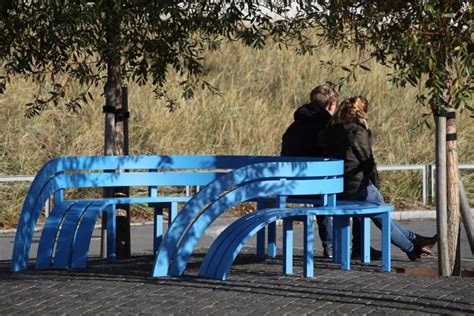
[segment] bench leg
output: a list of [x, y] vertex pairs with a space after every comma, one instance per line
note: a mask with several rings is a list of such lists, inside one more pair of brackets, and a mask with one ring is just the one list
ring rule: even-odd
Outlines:
[[[257, 232], [256, 250], [256, 254], [257, 258], [264, 258], [265, 256], [265, 235], [266, 231], [265, 227], [264, 227]], [[257, 203], [257, 210], [264, 209], [266, 204], [260, 201], [258, 202]]]
[[171, 202], [169, 209], [168, 218], [168, 228], [177, 216], [178, 206], [177, 202]]
[[273, 258], [276, 257], [277, 253], [276, 236], [276, 222], [275, 222], [268, 224], [268, 256]]
[[346, 216], [341, 216], [340, 221], [340, 235], [341, 239], [340, 244], [341, 247], [339, 253], [340, 251], [341, 259], [341, 268], [344, 270], [350, 270], [350, 246], [351, 242], [350, 223], [350, 217]]
[[372, 220], [368, 217], [362, 217], [360, 223], [361, 226], [360, 231], [361, 231], [360, 238], [361, 261], [363, 263], [370, 263], [371, 258], [370, 255], [370, 235], [371, 237], [370, 228], [370, 220]]
[[[276, 234], [276, 222], [273, 222], [268, 225], [268, 256], [273, 258], [276, 257], [277, 253]], [[286, 207], [286, 197], [284, 196], [278, 196], [275, 202], [275, 207], [278, 208], [282, 208]]]
[[310, 278], [314, 276], [314, 264], [313, 259], [314, 253], [314, 215], [306, 215], [304, 223], [304, 276]]
[[293, 219], [284, 219], [283, 224], [283, 273], [288, 274], [293, 274]]
[[386, 212], [381, 215], [382, 219], [382, 272], [391, 272], [391, 250], [390, 252], [391, 246], [391, 221], [390, 212]]
[[163, 208], [159, 208], [157, 207], [155, 208], [154, 209], [154, 217], [153, 238], [153, 251], [154, 255], [156, 255], [161, 243], [163, 234]]
[[107, 261], [110, 262], [114, 262], [116, 259], [116, 209], [115, 204], [111, 204], [106, 212], [107, 216]]
[[341, 261], [341, 231], [340, 216], [333, 216], [333, 236], [332, 234], [333, 242], [333, 262], [336, 263], [340, 263]]
[[263, 228], [258, 231], [257, 233], [257, 237], [256, 254], [257, 258], [264, 258], [265, 256], [265, 236], [266, 230], [264, 226]]

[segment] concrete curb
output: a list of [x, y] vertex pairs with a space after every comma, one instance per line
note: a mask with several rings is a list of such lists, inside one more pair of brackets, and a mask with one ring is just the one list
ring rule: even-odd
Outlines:
[[[432, 210], [414, 210], [412, 211], [400, 211], [392, 212], [391, 218], [398, 221], [408, 221], [426, 219], [436, 219], [436, 211]], [[132, 222], [131, 226], [153, 225], [153, 221], [145, 221], [147, 222], [133, 223]], [[16, 233], [16, 229], [0, 229], [0, 234]], [[35, 232], [38, 232], [42, 230], [41, 228], [35, 228]], [[100, 228], [100, 225], [96, 225], [95, 228], [96, 229]]]
[[433, 211], [427, 210], [414, 210], [412, 211], [404, 211], [392, 212], [390, 217], [394, 220], [401, 221], [413, 220], [428, 219], [435, 219], [436, 217], [436, 211], [432, 210]]

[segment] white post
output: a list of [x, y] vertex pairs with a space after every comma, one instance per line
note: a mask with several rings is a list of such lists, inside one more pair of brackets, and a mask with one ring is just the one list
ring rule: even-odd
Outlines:
[[427, 205], [427, 177], [428, 167], [429, 166], [425, 165], [422, 171], [422, 178], [423, 176], [422, 185], [422, 191], [423, 204]]
[[51, 208], [51, 202], [50, 198], [48, 198], [45, 203], [44, 210], [45, 208], [45, 218], [49, 217], [50, 212]]
[[438, 242], [438, 255], [439, 273], [443, 276], [450, 276], [449, 265], [448, 245], [447, 234], [448, 234], [447, 227], [447, 186], [446, 175], [447, 171], [446, 164], [446, 117], [435, 115], [436, 129], [436, 202], [437, 220]]

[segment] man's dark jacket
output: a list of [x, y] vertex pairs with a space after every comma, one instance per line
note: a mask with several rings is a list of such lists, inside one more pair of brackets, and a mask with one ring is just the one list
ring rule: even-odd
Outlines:
[[330, 113], [325, 109], [313, 103], [309, 103], [302, 106], [294, 113], [294, 121], [285, 132], [282, 138], [282, 143], [281, 156], [288, 156], [320, 157], [322, 153], [320, 146], [318, 144], [318, 135], [321, 130], [327, 126], [331, 118]]
[[344, 192], [340, 197], [344, 199], [354, 199], [360, 190], [372, 183], [378, 188], [379, 184], [376, 166], [373, 156], [371, 145], [372, 141], [370, 131], [361, 124], [357, 123], [341, 123], [329, 126], [320, 132], [318, 142], [322, 149], [322, 153], [324, 157], [340, 159], [344, 159]]

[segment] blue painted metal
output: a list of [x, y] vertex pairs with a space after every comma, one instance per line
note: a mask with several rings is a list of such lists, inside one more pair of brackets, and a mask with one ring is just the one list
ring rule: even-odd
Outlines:
[[[330, 215], [330, 210], [326, 207], [319, 207], [315, 208], [303, 208], [267, 209], [258, 211], [241, 218], [229, 226], [215, 241], [209, 249], [200, 268], [199, 275], [204, 277], [224, 280], [226, 279], [232, 263], [240, 250], [246, 242], [264, 226], [279, 219], [303, 215], [307, 216], [322, 215]], [[381, 216], [386, 224], [393, 206], [389, 205], [379, 205], [367, 203], [362, 203], [355, 202], [352, 208], [350, 203], [346, 203], [332, 207], [332, 213], [337, 219], [336, 221], [342, 223], [337, 226], [342, 228], [338, 233], [342, 235], [341, 237], [344, 249], [341, 253], [342, 261], [341, 268], [346, 269], [350, 268], [349, 261], [349, 253], [350, 229], [348, 228], [350, 216], [366, 215]], [[382, 230], [385, 238], [390, 237], [390, 230], [388, 225]], [[390, 250], [390, 243], [385, 246], [387, 254]], [[310, 263], [313, 258], [305, 258], [305, 261]], [[311, 271], [307, 271], [306, 276], [311, 277]], [[305, 256], [311, 257], [311, 253], [308, 251]], [[308, 222], [308, 232], [312, 221], [312, 220]], [[310, 269], [306, 264], [306, 269]]]
[[[276, 222], [275, 222], [268, 224], [268, 256], [272, 258], [276, 257], [277, 253], [276, 229]], [[282, 208], [286, 207], [286, 200], [287, 200], [286, 196], [278, 196], [275, 202], [275, 203], [274, 207], [278, 208]], [[284, 245], [284, 246], [287, 250], [291, 249], [292, 251], [292, 244], [286, 244], [288, 245]], [[285, 239], [285, 242], [289, 242], [293, 240], [291, 238], [289, 239]]]
[[[248, 221], [243, 220], [239, 223], [236, 222], [229, 226], [216, 240], [211, 246], [209, 250], [204, 259], [200, 270], [199, 275], [204, 277], [225, 280], [231, 265], [240, 250], [243, 246], [261, 227], [277, 220], [290, 217], [299, 216], [307, 214], [307, 209], [291, 208], [293, 209], [267, 209], [256, 212], [261, 214], [247, 215], [248, 218], [253, 217]], [[210, 261], [211, 266], [204, 266]], [[209, 256], [214, 258], [211, 259], [205, 258]]]
[[91, 203], [92, 202], [77, 202], [72, 206], [66, 214], [61, 227], [56, 245], [55, 255], [53, 263], [53, 267], [57, 269], [64, 269], [68, 268], [71, 259], [72, 251], [72, 245], [73, 245], [76, 233], [76, 228], [84, 212]]
[[70, 208], [74, 205], [75, 201], [72, 202], [60, 204], [54, 207], [48, 218], [47, 218], [43, 228], [38, 246], [37, 255], [35, 266], [36, 269], [48, 269], [51, 267], [51, 263], [53, 252], [55, 242], [59, 228], [63, 220], [64, 216]]
[[387, 212], [380, 215], [380, 217], [382, 220], [382, 271], [385, 272], [390, 272], [391, 268], [391, 254], [390, 250], [391, 236], [391, 220], [390, 213]]
[[[217, 271], [220, 265], [221, 257], [225, 255], [224, 252], [229, 248], [228, 243], [237, 240], [242, 233], [243, 230], [253, 230], [256, 223], [264, 223], [266, 219], [272, 216], [276, 216], [282, 212], [278, 209], [264, 209], [240, 218], [225, 229], [212, 244], [202, 262], [199, 273], [200, 276], [205, 276], [214, 275]], [[261, 225], [258, 227], [262, 227], [265, 225]]]
[[101, 213], [108, 208], [109, 208], [108, 212], [112, 212], [113, 208], [108, 201], [94, 201], [88, 208], [84, 214], [80, 223], [77, 229], [76, 236], [72, 250], [71, 267], [75, 269], [86, 268], [87, 266], [87, 260], [89, 248], [95, 224]]
[[[203, 275], [226, 276], [233, 261], [243, 243], [260, 230], [261, 236], [265, 225], [275, 223], [276, 219], [285, 218], [285, 235], [284, 252], [285, 272], [290, 271], [292, 259], [292, 238], [289, 224], [296, 214], [306, 216], [306, 227], [305, 276], [312, 276], [313, 271], [312, 262], [313, 218], [315, 214], [336, 216], [336, 248], [335, 257], [340, 259], [343, 269], [349, 269], [349, 237], [348, 218], [354, 215], [380, 216], [383, 221], [383, 271], [390, 271], [390, 243], [389, 216], [392, 206], [382, 205], [376, 209], [367, 203], [349, 202], [335, 204], [335, 193], [342, 192], [342, 162], [336, 160], [280, 157], [186, 156], [129, 156], [125, 157], [86, 157], [60, 158], [49, 162], [41, 169], [28, 192], [22, 211], [12, 259], [12, 271], [18, 271], [26, 267], [33, 229], [45, 200], [53, 193], [59, 202], [56, 207], [40, 246], [46, 253], [37, 265], [49, 268], [55, 239], [60, 226], [55, 259], [55, 267], [84, 267], [87, 263], [87, 253], [95, 221], [101, 212], [106, 211], [108, 218], [108, 260], [115, 260], [115, 204], [146, 203], [168, 207], [172, 223], [160, 247], [154, 267], [153, 275], [182, 274], [193, 248], [210, 223], [229, 208], [241, 202], [272, 195], [323, 194], [321, 201], [322, 207], [297, 209], [283, 209], [285, 203], [281, 198], [276, 209], [265, 211], [242, 219], [236, 227], [219, 237], [212, 255], [206, 256]], [[75, 201], [64, 201], [64, 188], [128, 186], [150, 186], [150, 197], [117, 198]], [[173, 221], [176, 211], [176, 202], [188, 199], [157, 196], [157, 187], [161, 185], [204, 185], [209, 184], [191, 199]], [[182, 172], [158, 171], [162, 169], [204, 169], [237, 169], [228, 173], [214, 172]], [[114, 173], [88, 173], [89, 170], [144, 170], [144, 172]], [[73, 170], [73, 175], [67, 172]]]
[[[321, 173], [328, 171], [327, 175], [334, 174], [333, 169], [340, 168], [339, 163], [326, 159], [293, 158], [264, 156], [260, 157], [246, 156], [106, 156], [102, 157], [78, 157], [56, 158], [46, 163], [37, 174], [26, 196], [20, 217], [12, 257], [12, 271], [19, 271], [27, 267], [33, 232], [43, 205], [53, 193], [59, 205], [64, 199], [64, 189], [75, 187], [118, 186], [170, 185], [189, 184], [189, 181], [199, 180], [199, 186], [210, 180], [206, 175], [199, 175], [195, 172], [188, 174], [193, 176], [189, 179], [184, 174], [169, 173], [165, 175], [159, 175], [144, 172], [124, 173], [89, 173], [89, 171], [114, 170], [122, 170], [126, 169], [147, 171], [151, 169], [161, 170], [166, 169], [203, 169], [208, 168], [233, 169], [254, 163], [282, 161], [290, 161], [295, 167], [294, 174], [297, 174], [299, 169], [309, 161], [314, 162], [324, 162], [327, 167]], [[74, 170], [74, 174], [67, 173]], [[305, 176], [304, 172], [300, 175]]]
[[[242, 238], [242, 235], [239, 234], [237, 238], [233, 239], [228, 239], [224, 246], [217, 251], [217, 255], [214, 259], [217, 265], [217, 268], [210, 272], [214, 272], [213, 277], [214, 278], [225, 280], [227, 277], [231, 264], [235, 259], [241, 247], [235, 248], [235, 244], [238, 244], [238, 240]], [[268, 216], [264, 216], [262, 220], [263, 223], [257, 226], [253, 225], [248, 225], [244, 233], [248, 235], [244, 238], [246, 243], [263, 225], [267, 225], [281, 218], [281, 212], [275, 212]], [[231, 243], [227, 246], [227, 242]], [[229, 269], [224, 268], [229, 266]]]
[[[266, 230], [264, 226], [257, 234], [256, 247], [256, 254], [257, 258], [264, 258], [265, 256], [265, 238]], [[263, 202], [260, 198], [257, 202], [257, 210], [266, 208], [263, 206], [265, 205], [264, 200]]]
[[178, 210], [178, 206], [176, 202], [172, 202], [168, 208], [168, 219], [169, 223], [172, 223], [175, 218], [176, 218]]
[[[168, 207], [177, 201], [186, 202], [190, 197], [155, 197], [150, 198], [146, 197], [130, 198], [116, 198], [93, 200], [79, 200], [65, 201], [57, 205], [46, 221], [39, 242], [35, 267], [37, 269], [47, 269], [51, 268], [52, 255], [54, 246], [57, 238], [58, 249], [61, 249], [59, 262], [55, 260], [54, 268], [67, 268], [70, 264], [72, 268], [85, 268], [87, 265], [87, 255], [93, 230], [97, 219], [100, 213], [105, 211], [109, 214], [115, 211], [115, 204], [128, 204], [150, 202], [156, 202], [149, 205], [163, 205]], [[75, 215], [75, 219], [71, 222], [72, 217], [70, 210], [72, 205], [79, 203], [83, 206], [83, 212]], [[109, 240], [113, 240], [115, 234], [114, 229], [112, 226], [108, 231], [110, 234]], [[65, 226], [59, 226], [64, 222], [64, 217], [69, 218], [70, 223]], [[71, 233], [76, 235], [71, 249], [70, 242], [72, 237]], [[114, 257], [110, 256], [109, 261], [113, 261]], [[90, 205], [84, 209], [84, 204]], [[72, 260], [65, 260], [71, 256]], [[78, 216], [82, 216], [78, 225], [79, 220]], [[170, 200], [172, 202], [162, 202]], [[65, 229], [69, 226], [68, 230]]]
[[351, 243], [350, 220], [350, 216], [341, 216], [339, 221], [340, 225], [340, 237], [341, 241], [340, 244], [341, 246], [339, 250], [339, 255], [341, 259], [341, 268], [344, 270], [350, 270], [350, 247]]
[[257, 258], [264, 258], [265, 256], [265, 235], [266, 231], [264, 226], [257, 234], [256, 254]]
[[171, 263], [170, 268], [170, 275], [177, 276], [183, 273], [189, 257], [198, 241], [210, 224], [217, 218], [231, 207], [239, 203], [247, 201], [263, 195], [306, 195], [315, 192], [318, 194], [341, 192], [343, 187], [342, 178], [334, 178], [332, 179], [282, 180], [264, 180], [240, 186], [233, 191], [229, 192], [222, 196], [203, 211], [197, 219], [195, 219], [188, 231], [184, 234]]
[[[57, 197], [54, 216], [48, 220], [39, 247], [46, 250], [40, 256], [39, 267], [49, 268], [56, 235], [58, 237], [54, 267], [84, 267], [87, 262], [87, 253], [94, 224], [101, 211], [106, 211], [108, 218], [108, 260], [115, 260], [115, 204], [136, 203], [148, 203], [167, 207], [172, 224], [160, 247], [154, 267], [153, 275], [182, 274], [193, 248], [210, 223], [229, 208], [241, 202], [273, 195], [323, 194], [321, 201], [323, 207], [317, 208], [317, 214], [340, 215], [344, 223], [355, 211], [359, 215], [374, 215], [374, 209], [365, 204], [352, 202], [340, 203], [335, 207], [335, 193], [342, 192], [342, 162], [336, 160], [280, 157], [190, 156], [139, 156], [111, 157], [83, 157], [61, 158], [48, 162], [39, 172], [28, 192], [21, 214], [12, 259], [12, 271], [18, 271], [26, 267], [33, 229], [45, 200], [53, 194]], [[118, 186], [150, 186], [150, 197], [115, 198], [72, 201], [64, 200], [64, 189], [90, 187], [113, 187]], [[155, 189], [162, 185], [205, 185], [210, 182], [207, 186], [192, 198], [174, 220], [177, 201], [187, 201], [188, 197], [169, 198], [157, 196]], [[280, 199], [276, 213], [265, 212], [266, 219], [254, 217], [254, 221], [265, 224], [252, 234], [275, 222], [272, 218], [280, 216], [292, 217], [291, 212], [281, 212], [285, 203]], [[348, 255], [348, 241], [344, 245], [345, 223], [335, 227], [343, 232], [340, 237], [339, 256], [342, 262]], [[218, 172], [158, 171], [164, 169], [237, 169], [227, 173]], [[314, 209], [306, 208], [307, 240], [311, 239], [312, 225], [310, 218], [316, 214]], [[286, 236], [285, 264], [288, 268], [291, 259], [291, 237]], [[307, 276], [312, 275], [312, 254], [308, 252], [305, 256]], [[115, 170], [145, 170], [141, 172], [115, 173], [88, 172], [96, 170]], [[382, 206], [377, 209], [386, 225], [386, 215], [390, 210], [390, 206]], [[385, 254], [383, 261], [385, 270], [390, 269], [390, 255]], [[256, 229], [251, 220], [246, 219], [247, 228]], [[390, 241], [390, 232], [383, 231], [384, 240]], [[242, 242], [241, 233], [235, 242]], [[287, 220], [286, 231], [290, 232], [288, 224]]]
[[284, 219], [283, 222], [283, 274], [293, 274], [293, 234], [294, 236], [293, 229], [293, 219]]
[[153, 253], [156, 255], [157, 252], [162, 240], [163, 232], [163, 208], [155, 208], [154, 211], [154, 216], [153, 237], [153, 249], [154, 249]]
[[313, 277], [314, 265], [313, 259], [314, 243], [314, 214], [306, 214], [304, 217], [304, 245], [303, 249], [304, 255], [304, 263], [303, 267], [304, 271], [304, 276], [308, 278]]
[[113, 211], [107, 212], [107, 258], [108, 262], [114, 262], [116, 258], [116, 217], [115, 204], [111, 204], [112, 210]]
[[28, 264], [29, 251], [33, 232], [36, 225], [41, 208], [53, 192], [58, 203], [64, 199], [63, 190], [59, 189], [54, 192], [48, 184], [52, 178], [69, 170], [103, 170], [126, 169], [135, 169], [170, 168], [175, 169], [198, 168], [237, 168], [241, 166], [256, 162], [269, 161], [280, 161], [278, 157], [227, 156], [108, 156], [106, 157], [78, 157], [58, 158], [48, 161], [40, 170], [31, 185], [24, 202], [18, 225], [12, 257], [12, 271], [19, 271], [26, 268]]
[[361, 233], [360, 238], [360, 249], [361, 253], [360, 255], [362, 263], [369, 263], [371, 259], [370, 254], [370, 223], [371, 219], [368, 217], [362, 217], [360, 220], [361, 227], [360, 230]]
[[[267, 165], [263, 164], [256, 164], [237, 169], [222, 176], [217, 180], [209, 184], [199, 192], [186, 204], [173, 222], [163, 239], [155, 262], [152, 275], [156, 277], [168, 275], [169, 267], [172, 259], [175, 255], [178, 244], [195, 219], [195, 217], [200, 215], [201, 210], [208, 204], [219, 198], [222, 193], [227, 191], [234, 187], [248, 183], [259, 179], [293, 177], [327, 177], [333, 175], [342, 175], [343, 171], [343, 166], [342, 161], [328, 160], [319, 160], [302, 163], [294, 162], [287, 162], [275, 163]], [[234, 196], [234, 201], [227, 201], [227, 207], [231, 207], [237, 203], [254, 198], [263, 196], [266, 192], [265, 188], [254, 185], [251, 189], [257, 190], [246, 196]], [[337, 180], [331, 179], [333, 183], [332, 189], [336, 192], [342, 192], [342, 183]], [[287, 187], [287, 192], [292, 192], [291, 187]], [[196, 235], [199, 239], [202, 233]], [[192, 250], [193, 246], [192, 244], [189, 250]], [[183, 267], [183, 262], [181, 265], [180, 271]], [[326, 165], [329, 169], [324, 169]], [[226, 205], [220, 205], [221, 208]], [[336, 185], [337, 182], [340, 186]]]
[[129, 172], [127, 173], [101, 173], [79, 174], [70, 174], [60, 175], [54, 178], [53, 183], [55, 190], [59, 189], [97, 187], [109, 187], [132, 186], [181, 186], [188, 185], [190, 182], [199, 185], [205, 185], [219, 177], [222, 173], [194, 172], [161, 172], [152, 174], [145, 172]]
[[332, 218], [333, 227], [332, 225], [332, 242], [333, 254], [332, 261], [335, 263], [340, 263], [340, 257], [338, 256], [340, 247], [340, 239], [338, 235], [338, 232], [340, 228], [340, 226], [338, 222], [338, 217], [334, 216]]
[[267, 255], [272, 258], [276, 257], [277, 253], [276, 234], [276, 223], [272, 222], [274, 223], [269, 223], [268, 228], [268, 251]]

